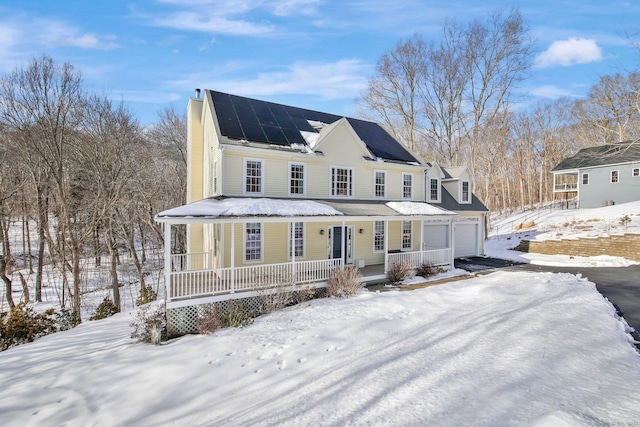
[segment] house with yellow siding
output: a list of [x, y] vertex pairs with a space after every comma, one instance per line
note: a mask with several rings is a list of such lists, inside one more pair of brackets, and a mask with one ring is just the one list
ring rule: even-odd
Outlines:
[[473, 176], [467, 167], [446, 168], [434, 163], [423, 162], [376, 123], [207, 90], [197, 92], [188, 105], [188, 187], [186, 204], [160, 213], [155, 219], [165, 225], [165, 240], [170, 242], [172, 226], [187, 224], [187, 254], [171, 254], [169, 243], [165, 244], [166, 303], [168, 309], [255, 296], [262, 289], [288, 283], [298, 286], [322, 287], [332, 269], [344, 266], [357, 266], [366, 281], [383, 279], [389, 266], [396, 262], [407, 261], [416, 266], [426, 263], [447, 268], [452, 266], [454, 257], [482, 255], [487, 208], [473, 195]]

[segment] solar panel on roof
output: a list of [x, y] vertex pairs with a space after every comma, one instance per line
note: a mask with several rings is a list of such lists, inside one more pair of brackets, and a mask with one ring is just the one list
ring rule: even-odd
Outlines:
[[243, 122], [241, 125], [243, 129], [245, 137], [248, 141], [268, 142], [262, 126], [257, 123], [247, 122]]
[[[249, 141], [281, 145], [298, 144], [307, 144], [300, 132], [317, 132], [309, 123], [309, 120], [330, 124], [340, 119], [341, 116], [279, 104], [211, 91], [210, 91], [222, 135], [233, 138], [243, 138]], [[408, 151], [376, 123], [355, 119], [348, 118], [349, 122], [360, 138], [374, 155], [385, 159], [410, 162], [418, 161]]]
[[263, 126], [263, 131], [265, 132], [267, 139], [270, 143], [281, 145], [290, 145], [286, 138], [281, 128], [277, 127], [269, 126]]
[[350, 118], [349, 122], [353, 128], [372, 153], [378, 157], [386, 159], [410, 162], [418, 162], [416, 158], [381, 127], [377, 124], [373, 122], [369, 122]]

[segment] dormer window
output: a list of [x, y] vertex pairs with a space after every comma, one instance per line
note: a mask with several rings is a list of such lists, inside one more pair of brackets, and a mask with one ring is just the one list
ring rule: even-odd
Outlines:
[[436, 178], [430, 178], [429, 181], [429, 197], [428, 201], [431, 202], [440, 202], [440, 180]]
[[468, 181], [462, 181], [461, 184], [461, 203], [470, 203], [471, 201], [471, 197], [470, 182]]

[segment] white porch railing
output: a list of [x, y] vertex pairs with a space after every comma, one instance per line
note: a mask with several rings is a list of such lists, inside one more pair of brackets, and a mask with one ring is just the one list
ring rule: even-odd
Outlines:
[[392, 253], [388, 254], [388, 264], [390, 265], [396, 262], [402, 262], [402, 261], [410, 263], [414, 267], [418, 267], [423, 264], [429, 264], [435, 266], [451, 265], [451, 248], [446, 248], [444, 249], [440, 249], [421, 251], [419, 251]]
[[[194, 270], [175, 270], [171, 272], [169, 300], [183, 298], [194, 298], [219, 294], [241, 292], [262, 289], [289, 283], [302, 284], [317, 282], [326, 280], [332, 270], [342, 265], [342, 261], [338, 259], [306, 261], [291, 263], [268, 264], [230, 268], [225, 268]], [[188, 256], [179, 255], [178, 261], [188, 261]]]
[[578, 187], [578, 183], [560, 183], [554, 185], [554, 191], [557, 192], [561, 192], [576, 191]]
[[200, 253], [192, 253], [171, 255], [171, 272], [195, 270], [204, 270], [213, 268], [212, 262], [213, 258], [209, 252], [204, 252]]

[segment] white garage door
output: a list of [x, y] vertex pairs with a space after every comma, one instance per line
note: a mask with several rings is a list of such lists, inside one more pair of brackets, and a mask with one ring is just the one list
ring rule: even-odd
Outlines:
[[454, 239], [455, 243], [454, 252], [454, 257], [457, 258], [477, 255], [477, 236], [478, 224], [463, 224], [454, 224]]
[[449, 247], [448, 242], [448, 225], [444, 224], [424, 224], [424, 231], [423, 250], [441, 249]]

